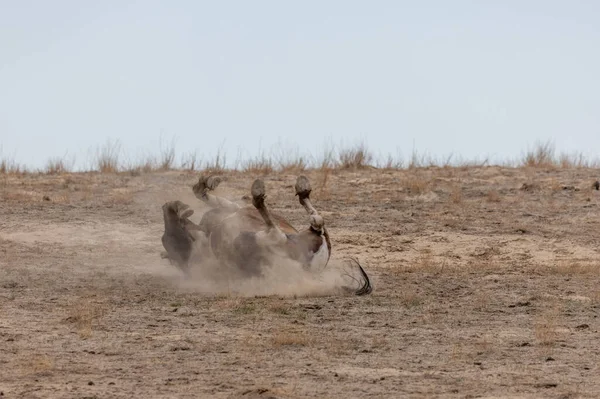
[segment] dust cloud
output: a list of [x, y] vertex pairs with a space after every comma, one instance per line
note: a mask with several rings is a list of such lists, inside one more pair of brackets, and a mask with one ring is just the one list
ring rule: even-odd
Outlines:
[[[362, 284], [360, 275], [348, 261], [331, 260], [324, 270], [320, 272], [305, 270], [300, 263], [287, 259], [281, 259], [276, 263], [262, 266], [262, 275], [249, 277], [244, 275], [233, 267], [215, 259], [211, 259], [193, 264], [188, 274], [180, 273], [176, 276], [171, 274], [171, 278], [181, 290], [217, 295], [229, 295], [246, 297], [257, 296], [310, 297], [336, 295], [349, 295], [354, 293]], [[168, 264], [168, 260], [164, 260], [163, 267], [175, 267]]]

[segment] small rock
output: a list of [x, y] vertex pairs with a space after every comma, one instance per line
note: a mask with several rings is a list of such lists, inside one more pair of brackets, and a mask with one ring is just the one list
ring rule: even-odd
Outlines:
[[50, 197], [46, 195], [43, 196], [43, 201], [51, 201]]
[[576, 329], [580, 330], [589, 329], [590, 326], [589, 325], [584, 323], [584, 324], [579, 325], [575, 327]]
[[547, 362], [556, 360], [554, 358], [549, 356], [550, 357], [548, 357], [544, 360]]
[[93, 381], [89, 381], [88, 384], [90, 386], [91, 386], [95, 385]]
[[594, 182], [593, 187], [596, 190], [600, 190], [600, 180], [599, 182], [598, 180]]

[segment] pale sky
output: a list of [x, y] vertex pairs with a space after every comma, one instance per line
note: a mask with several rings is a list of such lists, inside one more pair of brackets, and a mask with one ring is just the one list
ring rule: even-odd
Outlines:
[[2, 154], [33, 167], [42, 166], [49, 157], [74, 156], [78, 165], [84, 163], [90, 148], [118, 138], [129, 155], [158, 152], [159, 137], [176, 138], [177, 152], [197, 151], [199, 155], [212, 156], [222, 146], [232, 161], [240, 149], [246, 158], [279, 142], [318, 154], [325, 143], [365, 141], [373, 153], [410, 155], [414, 149], [441, 157], [453, 153], [464, 158], [516, 158], [537, 141], [553, 140], [558, 151], [579, 151], [596, 157], [600, 148], [600, 1], [446, 1], [252, 1], [0, 0], [0, 145]]

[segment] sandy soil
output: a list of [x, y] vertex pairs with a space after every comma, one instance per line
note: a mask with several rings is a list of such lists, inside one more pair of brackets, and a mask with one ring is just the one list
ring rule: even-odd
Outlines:
[[[200, 273], [187, 282], [169, 262], [161, 259], [162, 202], [180, 198], [198, 211], [192, 218], [197, 221], [204, 208], [190, 192], [197, 174], [178, 172], [131, 175], [76, 174], [57, 176], [0, 176], [0, 398], [214, 397], [221, 398], [487, 397], [600, 398], [600, 278], [598, 212], [600, 194], [590, 187], [600, 172], [586, 169], [550, 170], [473, 167], [467, 168], [434, 168], [406, 171], [316, 171], [307, 173], [314, 185], [314, 205], [323, 213], [333, 239], [333, 262], [348, 256], [358, 256], [372, 277], [375, 292], [364, 298], [331, 293], [316, 295], [301, 284], [271, 295], [236, 294], [236, 287], [214, 287]], [[294, 174], [265, 175], [269, 205], [299, 227], [306, 227], [306, 216], [293, 194]], [[253, 175], [229, 174], [218, 193], [236, 199], [248, 193]]]

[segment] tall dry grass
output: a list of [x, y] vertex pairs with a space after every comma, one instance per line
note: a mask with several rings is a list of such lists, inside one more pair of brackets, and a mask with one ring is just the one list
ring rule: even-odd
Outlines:
[[600, 162], [596, 159], [589, 159], [581, 153], [561, 153], [557, 155], [555, 146], [552, 141], [540, 142], [538, 140], [532, 149], [528, 149], [522, 158], [518, 166], [534, 168], [566, 169], [579, 168], [596, 168], [600, 167]]
[[[519, 159], [514, 161], [491, 164], [488, 159], [480, 160], [468, 160], [458, 159], [452, 155], [442, 158], [436, 158], [424, 153], [413, 151], [408, 162], [404, 162], [400, 154], [381, 156], [376, 156], [364, 142], [348, 146], [325, 143], [316, 154], [304, 153], [297, 147], [278, 144], [269, 150], [260, 150], [258, 155], [245, 157], [240, 152], [232, 166], [227, 160], [227, 154], [222, 144], [213, 157], [200, 157], [197, 151], [190, 151], [178, 157], [175, 139], [169, 142], [161, 141], [159, 155], [146, 155], [129, 161], [119, 140], [107, 140], [104, 144], [92, 149], [87, 170], [102, 173], [125, 173], [138, 174], [172, 170], [191, 171], [203, 170], [210, 173], [220, 173], [226, 171], [239, 171], [259, 175], [265, 175], [273, 173], [296, 173], [308, 170], [320, 170], [325, 177], [333, 171], [342, 170], [356, 171], [367, 168], [387, 170], [424, 169], [435, 167], [441, 167], [451, 171], [457, 168], [481, 167], [494, 165], [517, 168], [544, 168], [559, 169], [582, 168], [600, 168], [600, 160], [586, 158], [582, 153], [556, 155], [555, 145], [551, 142], [538, 142]], [[49, 158], [44, 167], [34, 172], [53, 175], [81, 171], [75, 169], [74, 162], [63, 158]], [[33, 171], [5, 156], [0, 151], [0, 175], [34, 173]], [[423, 192], [418, 183], [409, 182], [411, 191]]]

